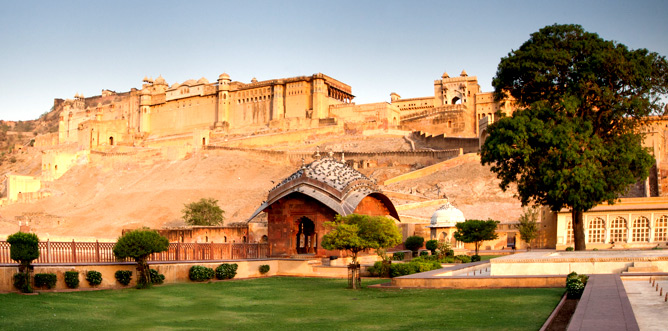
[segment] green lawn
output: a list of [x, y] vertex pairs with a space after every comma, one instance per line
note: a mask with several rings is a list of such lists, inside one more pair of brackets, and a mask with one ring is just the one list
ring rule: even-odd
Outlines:
[[[195, 284], [191, 283], [160, 286], [149, 290], [130, 289], [63, 293], [45, 293], [35, 296], [24, 296], [13, 293], [0, 295], [0, 330], [46, 330], [69, 329], [97, 330], [118, 329], [210, 329], [237, 330], [311, 330], [320, 329], [427, 330], [440, 329], [463, 330], [538, 330], [560, 300], [565, 289], [428, 290], [385, 290], [365, 288], [357, 291], [346, 289], [347, 280], [305, 278], [268, 278]], [[364, 279], [363, 286], [384, 281]]]
[[499, 257], [503, 256], [507, 256], [505, 255], [481, 255], [481, 261], [484, 261]]

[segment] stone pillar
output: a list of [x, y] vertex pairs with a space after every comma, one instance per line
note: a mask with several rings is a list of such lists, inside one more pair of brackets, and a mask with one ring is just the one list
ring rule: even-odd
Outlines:
[[628, 214], [628, 218], [626, 226], [627, 232], [627, 237], [625, 242], [627, 243], [631, 243], [632, 237], [632, 223], [633, 221], [631, 217], [633, 216], [630, 214]]

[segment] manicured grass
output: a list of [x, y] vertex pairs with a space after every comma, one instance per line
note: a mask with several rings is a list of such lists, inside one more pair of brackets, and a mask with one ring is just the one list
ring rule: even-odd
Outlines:
[[481, 255], [481, 261], [484, 261], [499, 257], [504, 256], [506, 255]]
[[[240, 330], [314, 330], [318, 329], [427, 330], [440, 329], [463, 330], [538, 330], [559, 301], [565, 289], [423, 290], [385, 290], [364, 288], [357, 291], [346, 289], [347, 280], [304, 278], [273, 278], [165, 285], [148, 290], [133, 289], [59, 293], [45, 293], [35, 296], [24, 296], [17, 294], [0, 294], [0, 330], [47, 330], [70, 329], [94, 330], [111, 329], [207, 329]], [[369, 285], [383, 280], [365, 280], [362, 285]]]

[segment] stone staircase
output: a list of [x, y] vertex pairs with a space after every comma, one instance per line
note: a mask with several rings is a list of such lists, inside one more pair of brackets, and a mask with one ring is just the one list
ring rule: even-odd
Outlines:
[[632, 267], [631, 265], [626, 272], [623, 272], [623, 274], [636, 273], [657, 273], [662, 271], [650, 261], [635, 261]]

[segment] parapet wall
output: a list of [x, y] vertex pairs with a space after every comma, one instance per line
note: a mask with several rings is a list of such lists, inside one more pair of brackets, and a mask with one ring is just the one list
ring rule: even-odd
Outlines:
[[462, 148], [465, 153], [476, 153], [479, 149], [479, 138], [453, 137], [446, 136], [445, 134], [434, 135], [421, 131], [414, 131], [410, 138], [420, 142], [429, 148], [440, 149], [451, 149]]
[[[374, 160], [376, 165], [397, 163], [404, 164], [410, 164], [419, 163], [428, 165], [437, 162], [450, 159], [460, 155], [460, 149], [455, 150], [443, 150], [439, 151], [427, 150], [406, 151], [402, 150], [398, 151], [370, 152], [350, 152], [346, 151], [340, 152], [333, 152], [332, 156], [336, 159], [342, 159], [351, 164], [354, 168], [365, 167], [362, 163], [369, 160]], [[315, 160], [314, 153], [271, 150], [214, 145], [205, 146], [205, 150], [230, 150], [247, 152], [275, 158], [283, 158], [291, 162], [296, 163], [301, 162], [302, 159], [307, 163]]]

